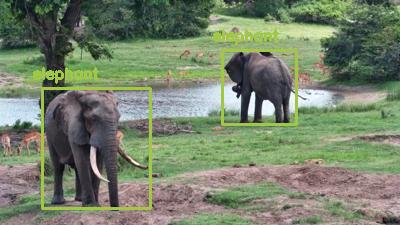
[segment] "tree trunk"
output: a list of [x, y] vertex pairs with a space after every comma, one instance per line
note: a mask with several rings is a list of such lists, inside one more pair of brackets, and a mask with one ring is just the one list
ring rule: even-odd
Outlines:
[[[52, 50], [48, 49], [45, 52], [46, 66], [46, 70], [51, 70], [53, 71], [60, 70], [64, 73], [65, 71], [64, 56], [57, 56]], [[44, 96], [44, 110], [46, 111], [48, 105], [56, 96], [65, 91], [45, 91]], [[43, 83], [43, 87], [61, 87], [65, 86], [65, 79], [61, 80], [60, 80], [56, 85], [55, 80], [50, 80], [44, 79], [42, 85]]]

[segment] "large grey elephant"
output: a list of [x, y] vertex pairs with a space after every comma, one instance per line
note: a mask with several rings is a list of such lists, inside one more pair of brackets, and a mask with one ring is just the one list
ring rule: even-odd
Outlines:
[[[117, 151], [132, 164], [143, 169], [148, 168], [131, 159], [119, 146], [116, 137], [117, 126], [120, 115], [117, 108], [117, 100], [111, 91], [69, 91], [59, 95], [51, 101], [46, 111], [45, 120], [45, 129], [50, 155], [54, 169], [54, 192], [52, 204], [62, 204], [65, 202], [63, 192], [63, 186], [62, 181], [64, 168], [66, 164], [75, 169], [75, 185], [76, 191], [75, 200], [82, 201], [82, 206], [98, 206], [98, 198], [100, 179], [108, 183], [110, 206], [114, 207], [119, 206], [117, 174]], [[107, 179], [101, 175], [103, 164], [105, 165]]]
[[[292, 81], [288, 67], [283, 61], [275, 57], [270, 53], [252, 53], [244, 54], [241, 52], [233, 55], [233, 56], [227, 64], [225, 68], [229, 76], [237, 85], [232, 88], [233, 92], [237, 92], [237, 97], [241, 96], [241, 117], [240, 122], [244, 123], [248, 121], [248, 110], [251, 94], [254, 90], [256, 96], [255, 103], [255, 109], [254, 122], [262, 122], [262, 104], [264, 100], [268, 100], [274, 105], [276, 122], [289, 122], [289, 102], [292, 89]], [[284, 116], [282, 121], [282, 107]]]

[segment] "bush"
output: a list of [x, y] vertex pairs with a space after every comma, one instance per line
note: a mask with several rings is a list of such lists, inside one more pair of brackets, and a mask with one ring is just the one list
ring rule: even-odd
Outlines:
[[294, 20], [293, 19], [289, 14], [287, 10], [283, 9], [279, 9], [277, 15], [278, 18], [280, 22], [285, 23], [290, 23]]
[[306, 22], [326, 24], [336, 24], [344, 18], [346, 12], [351, 5], [351, 0], [304, 0], [293, 5], [293, 6], [289, 11], [290, 16], [297, 22]]
[[13, 126], [13, 129], [18, 130], [22, 130], [31, 129], [33, 127], [31, 122], [25, 121], [24, 120], [21, 124], [21, 120], [18, 119], [18, 121], [17, 119]]
[[264, 21], [267, 22], [272, 22], [276, 21], [276, 18], [273, 16], [269, 14], [268, 14], [264, 17]]
[[332, 75], [334, 79], [345, 80], [353, 79], [371, 81], [400, 80], [400, 12], [395, 8], [391, 6], [387, 7], [380, 5], [368, 5], [364, 4], [353, 7], [349, 11], [349, 19], [344, 20], [340, 23], [339, 30], [334, 36], [324, 39], [321, 42], [325, 52], [325, 56], [324, 63], [332, 68]]
[[247, 12], [249, 16], [261, 17], [262, 18], [269, 14], [275, 17], [278, 17], [278, 13], [279, 9], [284, 9], [286, 8], [285, 1], [283, 0], [253, 0], [255, 1], [251, 4], [247, 6], [248, 11]]

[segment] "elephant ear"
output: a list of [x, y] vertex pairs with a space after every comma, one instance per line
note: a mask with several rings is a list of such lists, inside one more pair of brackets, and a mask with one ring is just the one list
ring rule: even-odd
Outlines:
[[72, 91], [67, 94], [68, 96], [66, 100], [68, 107], [66, 107], [63, 114], [68, 115], [68, 119], [65, 120], [67, 124], [67, 131], [69, 138], [69, 140], [73, 142], [78, 145], [82, 145], [89, 144], [90, 138], [89, 132], [87, 130], [85, 125], [85, 121], [83, 115], [83, 109], [81, 105], [78, 100], [84, 93], [80, 91]]
[[243, 52], [239, 52], [241, 53], [237, 53], [232, 59], [227, 68], [230, 72], [228, 72], [228, 74], [232, 81], [239, 84], [242, 83], [243, 79], [243, 71], [244, 67], [245, 59]]

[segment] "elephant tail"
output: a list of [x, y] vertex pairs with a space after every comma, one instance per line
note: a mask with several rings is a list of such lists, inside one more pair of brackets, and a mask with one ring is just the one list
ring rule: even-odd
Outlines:
[[[292, 93], [296, 94], [292, 87], [293, 83], [292, 79], [290, 75], [289, 69], [284, 65], [280, 59], [278, 59], [278, 60], [280, 67], [281, 73], [283, 76], [284, 82], [283, 80], [284, 85], [285, 85], [289, 88]], [[298, 98], [299, 97], [304, 100], [307, 100], [307, 98], [303, 97], [302, 96], [298, 94]]]

